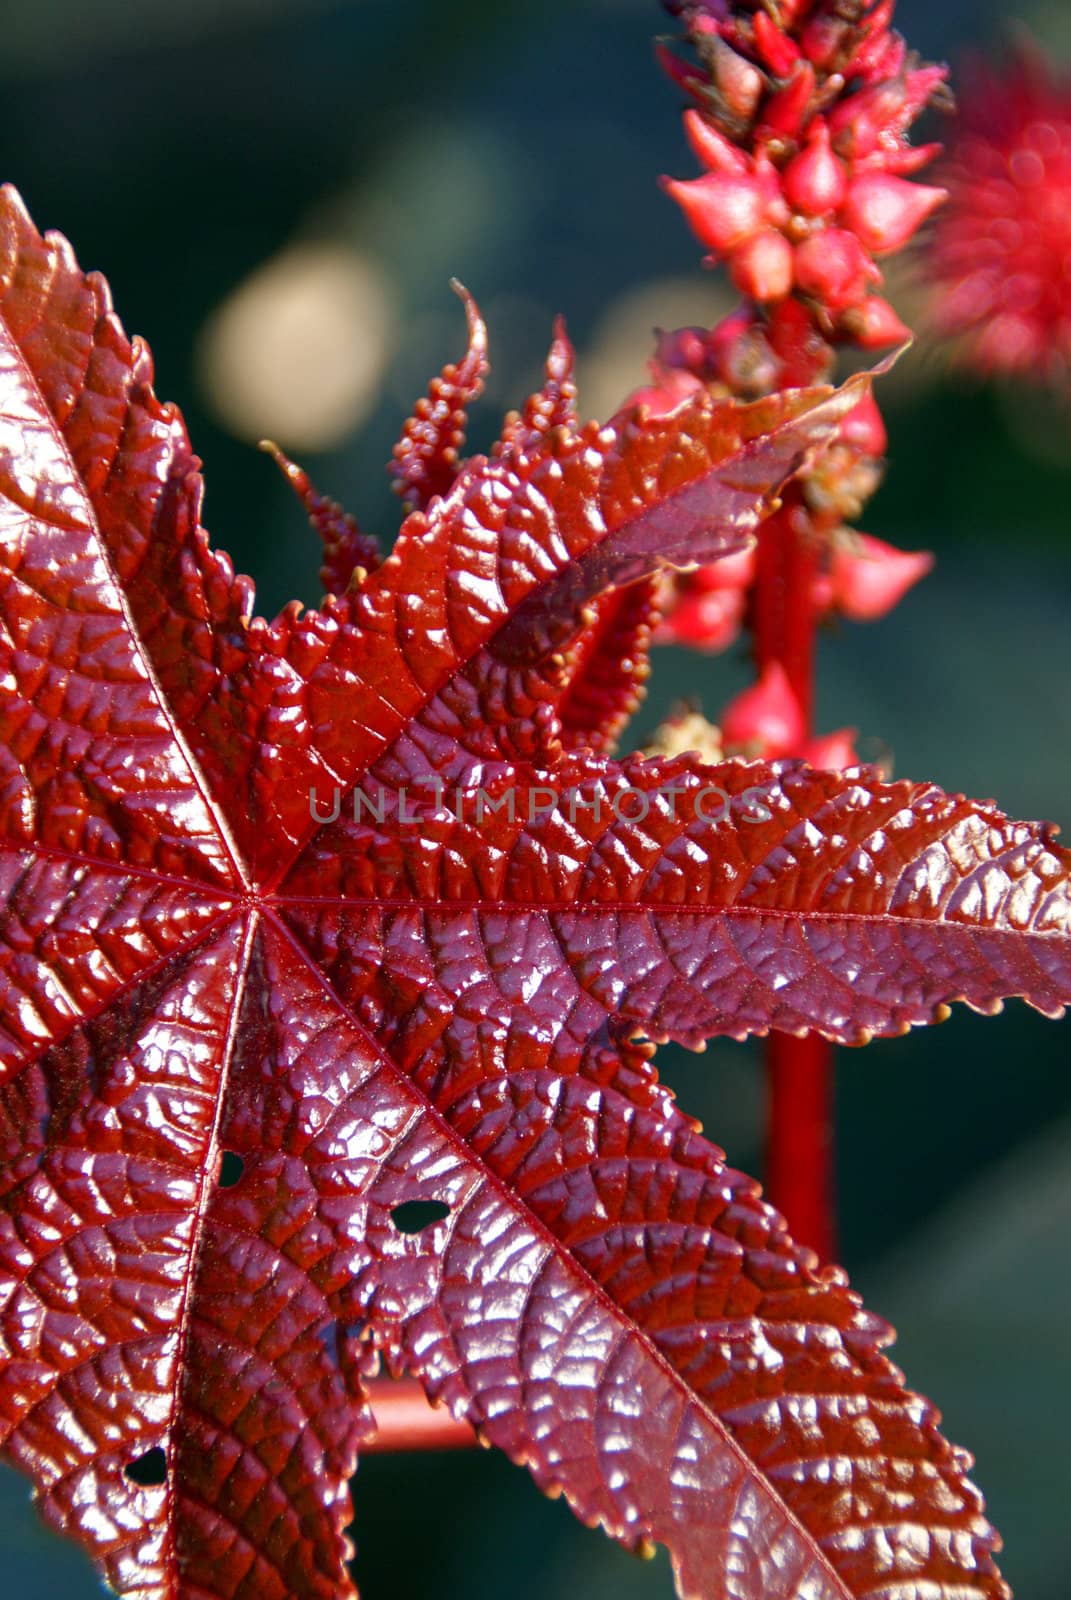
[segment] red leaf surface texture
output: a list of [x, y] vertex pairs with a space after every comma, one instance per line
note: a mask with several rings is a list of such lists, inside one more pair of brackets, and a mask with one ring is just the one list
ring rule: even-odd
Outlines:
[[[832, 1267], [822, 1269], [657, 1082], [652, 1042], [809, 1029], [852, 1044], [934, 1020], [957, 998], [987, 1012], [1013, 994], [1056, 1016], [1071, 993], [1069, 860], [1050, 832], [932, 788], [801, 767], [608, 758], [639, 681], [656, 572], [742, 549], [785, 479], [829, 438], [868, 381], [741, 406], [699, 397], [668, 418], [627, 417], [612, 430], [575, 423], [565, 336], [559, 332], [544, 391], [515, 416], [491, 459], [457, 460], [463, 410], [483, 376], [482, 336], [474, 307], [469, 361], [441, 379], [397, 454], [412, 511], [390, 556], [346, 593], [268, 621], [199, 525], [200, 475], [179, 414], [153, 397], [149, 354], [121, 331], [100, 278], [81, 275], [64, 240], [39, 236], [9, 189], [0, 207], [0, 501], [3, 771], [0, 781], [0, 1436], [6, 1456], [31, 1474], [47, 1520], [82, 1542], [118, 1593], [142, 1600], [338, 1600], [348, 1594], [349, 1477], [374, 1426], [361, 1382], [385, 1358], [627, 1546], [668, 1545], [682, 1595], [715, 1600], [995, 1600], [1006, 1593], [968, 1463], [882, 1353], [891, 1336]], [[398, 1207], [416, 1199], [448, 1210], [415, 1234], [398, 1225]], [[140, 1483], [126, 1469], [159, 1450], [163, 1482]], [[240, 1158], [238, 1181], [220, 1183], [223, 1153]]]

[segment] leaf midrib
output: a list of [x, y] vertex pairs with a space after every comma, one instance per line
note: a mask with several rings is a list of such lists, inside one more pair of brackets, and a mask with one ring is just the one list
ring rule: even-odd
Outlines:
[[827, 1572], [836, 1592], [847, 1600], [856, 1600], [813, 1535], [744, 1450], [708, 1402], [691, 1387], [644, 1330], [637, 1325], [515, 1191], [478, 1156], [411, 1076], [398, 1064], [375, 1035], [368, 1030], [339, 995], [304, 946], [281, 920], [273, 916], [266, 918], [298, 957], [320, 990], [345, 1018], [383, 1067], [418, 1104], [466, 1164], [477, 1169], [483, 1180], [498, 1193], [509, 1209], [522, 1214], [533, 1232], [543, 1239], [551, 1254], [562, 1261], [630, 1340], [638, 1342], [651, 1364], [659, 1368], [685, 1401], [700, 1412], [712, 1431], [742, 1464], [747, 1481], [759, 1483], [819, 1565]]

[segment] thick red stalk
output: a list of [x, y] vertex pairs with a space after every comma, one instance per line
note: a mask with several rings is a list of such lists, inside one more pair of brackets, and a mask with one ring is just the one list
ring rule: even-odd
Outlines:
[[[824, 1262], [836, 1259], [833, 1108], [834, 1056], [832, 1047], [818, 1036], [795, 1037], [773, 1032], [767, 1042], [767, 1146], [766, 1191], [771, 1203], [784, 1214], [795, 1238], [813, 1248]], [[760, 528], [752, 620], [759, 673], [776, 661], [781, 664], [800, 704], [808, 737], [813, 731], [815, 618], [811, 592], [817, 556], [800, 490], [788, 490], [782, 506]]]
[[443, 1450], [469, 1447], [476, 1443], [476, 1436], [467, 1422], [456, 1420], [447, 1408], [430, 1404], [420, 1383], [413, 1379], [397, 1380], [382, 1378], [372, 1380], [368, 1387], [370, 1404], [377, 1423], [377, 1432], [362, 1445], [362, 1455], [373, 1453], [391, 1453], [409, 1450]]
[[767, 1100], [767, 1141], [766, 1194], [773, 1205], [785, 1215], [794, 1237], [814, 1249], [824, 1263], [836, 1259], [834, 1156], [834, 1049], [818, 1035], [794, 1036], [772, 1033], [766, 1042]]
[[811, 595], [816, 566], [816, 549], [810, 533], [808, 516], [797, 487], [786, 492], [782, 507], [764, 522], [759, 531], [753, 618], [757, 663], [760, 673], [775, 661], [781, 664], [797, 698], [809, 737], [813, 730], [814, 641], [815, 627]]

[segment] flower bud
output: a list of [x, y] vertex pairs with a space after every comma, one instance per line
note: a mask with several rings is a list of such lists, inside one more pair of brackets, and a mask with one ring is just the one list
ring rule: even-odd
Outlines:
[[655, 642], [661, 644], [675, 644], [703, 650], [713, 654], [727, 650], [738, 637], [742, 626], [745, 606], [745, 594], [739, 589], [692, 590], [684, 589], [675, 604], [671, 600], [667, 615], [655, 633]]
[[654, 361], [657, 367], [671, 368], [696, 375], [705, 375], [708, 357], [708, 334], [704, 328], [691, 326], [671, 331], [656, 329], [656, 343]]
[[780, 661], [773, 661], [764, 670], [758, 682], [731, 701], [720, 722], [726, 745], [776, 758], [791, 754], [799, 748], [805, 737], [805, 721], [799, 702]]
[[862, 90], [839, 102], [831, 111], [828, 118], [835, 150], [846, 159], [856, 161], [863, 159], [877, 149], [883, 135], [897, 133], [911, 120], [906, 108], [906, 96], [902, 82], [881, 83]]
[[871, 156], [861, 165], [870, 166], [896, 175], [908, 177], [915, 174], [936, 159], [942, 152], [943, 147], [938, 141], [919, 146], [905, 145], [895, 149], [882, 149]]
[[847, 415], [841, 423], [838, 437], [844, 443], [850, 445], [866, 457], [882, 457], [888, 446], [887, 430], [873, 394], [868, 392], [864, 397]]
[[760, 10], [754, 15], [753, 32], [755, 49], [771, 72], [778, 78], [788, 78], [799, 61], [801, 52], [798, 45], [785, 33], [777, 25], [766, 12]]
[[664, 188], [681, 207], [696, 236], [720, 256], [724, 256], [756, 234], [763, 224], [764, 202], [760, 186], [750, 177], [724, 173], [711, 173], [697, 179], [683, 182], [669, 179], [662, 180]]
[[795, 277], [800, 290], [834, 311], [840, 311], [863, 301], [869, 281], [880, 282], [882, 276], [854, 233], [843, 229], [830, 228], [815, 234], [797, 247], [795, 258]]
[[619, 415], [642, 406], [654, 417], [668, 415], [703, 387], [701, 380], [689, 372], [667, 368], [658, 370], [657, 363], [651, 363], [655, 369], [655, 382], [638, 389], [628, 396], [619, 409]]
[[863, 349], [880, 349], [899, 344], [903, 344], [910, 340], [911, 332], [887, 300], [871, 294], [859, 304], [845, 312], [840, 321], [841, 330]]
[[759, 303], [783, 300], [793, 287], [794, 263], [792, 247], [780, 232], [768, 228], [757, 234], [733, 253], [731, 264], [731, 276], [736, 287], [745, 295]]
[[772, 133], [793, 139], [798, 137], [808, 117], [817, 87], [815, 71], [809, 62], [802, 62], [787, 85], [769, 98], [763, 112], [762, 124], [766, 134]]
[[824, 620], [834, 609], [834, 597], [832, 581], [827, 571], [817, 570], [813, 576], [810, 585], [811, 604], [816, 621]]
[[932, 569], [934, 557], [928, 552], [905, 552], [865, 534], [847, 530], [835, 541], [830, 564], [830, 571], [836, 608], [845, 616], [855, 621], [870, 621], [883, 617], [896, 606], [910, 588]]
[[884, 82], [896, 79], [901, 75], [906, 59], [907, 52], [904, 40], [895, 33], [876, 33], [858, 49], [852, 61], [851, 70], [853, 75], [874, 82]]
[[697, 158], [709, 171], [747, 175], [748, 163], [745, 155], [707, 121], [697, 109], [689, 108], [683, 115], [685, 133], [690, 147]]
[[831, 71], [837, 58], [844, 49], [849, 37], [850, 24], [821, 10], [807, 21], [803, 29], [801, 40], [804, 53], [819, 71]]
[[759, 69], [719, 38], [712, 38], [709, 52], [712, 75], [721, 100], [727, 110], [742, 121], [749, 122], [755, 115], [765, 90], [765, 81]]
[[822, 217], [835, 211], [843, 202], [847, 189], [847, 174], [842, 163], [832, 152], [828, 125], [819, 119], [815, 123], [806, 148], [793, 158], [784, 172], [783, 183], [785, 197], [793, 208], [809, 216]]
[[916, 184], [884, 173], [872, 172], [855, 178], [849, 186], [842, 212], [842, 219], [867, 249], [878, 255], [896, 252], [905, 246], [923, 223], [946, 198], [946, 190]]
[[670, 79], [681, 89], [695, 98], [702, 98], [707, 86], [693, 65], [674, 53], [663, 42], [658, 42], [655, 47], [655, 54], [659, 64]]
[[734, 340], [726, 342], [712, 354], [716, 375], [736, 397], [747, 399], [757, 399], [769, 394], [781, 385], [782, 364], [771, 348], [763, 327], [756, 325], [738, 334]]
[[773, 309], [769, 315], [767, 339], [782, 365], [778, 387], [804, 387], [817, 381], [825, 381], [830, 374], [834, 352], [822, 336], [806, 308], [797, 299], [788, 299]]
[[720, 560], [702, 565], [686, 575], [685, 581], [688, 586], [706, 592], [725, 590], [746, 591], [754, 581], [757, 561], [756, 547], [752, 546]]
[[857, 729], [844, 728], [822, 736], [815, 737], [805, 742], [799, 751], [802, 759], [818, 771], [839, 771], [861, 765], [860, 759], [854, 748]]
[[940, 64], [919, 67], [905, 74], [905, 120], [897, 131], [901, 132], [914, 121], [936, 95], [949, 78], [949, 67]]

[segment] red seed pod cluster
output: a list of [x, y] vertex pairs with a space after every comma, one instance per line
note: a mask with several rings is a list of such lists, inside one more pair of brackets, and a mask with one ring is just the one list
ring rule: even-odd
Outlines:
[[[892, 26], [895, 0], [663, 0], [684, 25], [686, 54], [662, 44], [661, 63], [693, 102], [684, 114], [685, 134], [705, 173], [692, 181], [662, 180], [709, 254], [709, 264], [725, 264], [745, 300], [740, 310], [710, 331], [694, 328], [661, 335], [651, 368], [653, 382], [631, 399], [663, 414], [701, 384], [745, 399], [830, 378], [838, 345], [876, 351], [906, 342], [911, 333], [885, 297], [880, 260], [904, 248], [945, 199], [945, 190], [912, 181], [940, 147], [911, 145], [908, 132], [924, 108], [943, 90], [946, 68], [918, 64]], [[868, 398], [842, 426], [841, 436], [800, 486], [815, 550], [814, 610], [863, 620], [883, 615], [932, 564], [929, 555], [903, 553], [851, 530], [880, 481], [887, 435], [877, 405]], [[728, 583], [711, 569], [682, 577], [668, 601], [661, 639], [719, 651], [731, 643], [747, 619], [747, 586]]]
[[664, 182], [714, 263], [726, 263], [739, 290], [758, 305], [777, 305], [794, 292], [804, 300], [827, 339], [878, 349], [904, 341], [907, 330], [879, 291], [883, 282], [878, 260], [904, 248], [945, 198], [945, 190], [910, 181], [937, 153], [938, 146], [911, 146], [907, 131], [944, 82], [946, 68], [914, 64], [892, 26], [893, 0], [870, 6], [834, 0], [781, 0], [779, 5], [713, 3], [671, 7], [682, 15], [698, 66], [663, 48], [663, 61], [696, 103], [685, 114], [685, 133], [705, 172], [699, 179]]
[[1071, 80], [1057, 81], [1039, 55], [1025, 45], [1001, 71], [978, 64], [966, 74], [958, 121], [959, 132], [942, 176], [951, 197], [933, 238], [928, 277], [937, 285], [935, 308], [939, 329], [950, 336], [964, 335], [962, 354], [984, 374], [1025, 372], [1042, 375], [1066, 385], [1071, 370]]

